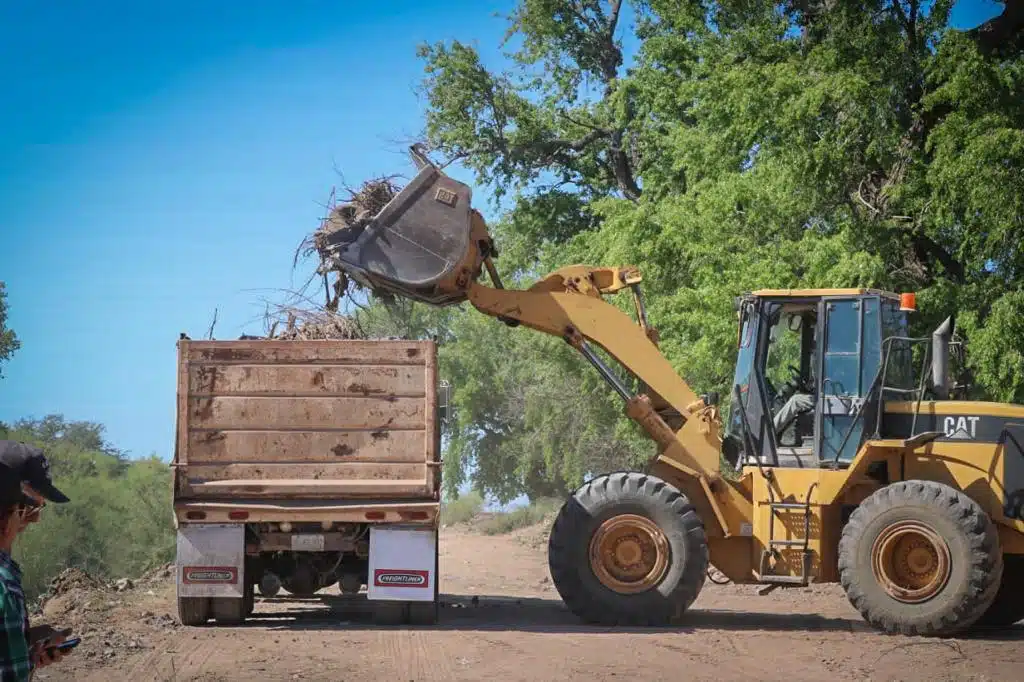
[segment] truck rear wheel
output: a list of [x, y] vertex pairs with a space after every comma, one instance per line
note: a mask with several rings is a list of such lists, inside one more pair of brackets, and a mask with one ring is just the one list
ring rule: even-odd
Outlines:
[[400, 625], [407, 622], [409, 615], [408, 602], [400, 601], [377, 600], [371, 602], [372, 606], [372, 620], [375, 625], [390, 626]]
[[870, 496], [853, 512], [840, 540], [838, 557], [841, 582], [849, 600], [872, 626], [889, 633], [930, 636], [950, 636], [972, 626], [992, 604], [1002, 576], [1003, 561], [996, 527], [986, 513], [973, 499], [949, 486], [931, 481], [903, 481], [886, 486]]
[[178, 597], [178, 613], [181, 624], [187, 626], [200, 626], [205, 624], [209, 618], [210, 612], [210, 600], [206, 597]]
[[570, 610], [585, 622], [613, 625], [667, 625], [683, 614], [697, 597], [703, 585], [709, 560], [706, 538], [702, 522], [687, 498], [674, 486], [656, 477], [634, 472], [619, 472], [600, 476], [583, 485], [563, 506], [553, 526], [549, 539], [549, 566], [554, 586]]
[[210, 599], [212, 615], [219, 625], [237, 625], [243, 623], [246, 617], [247, 604], [245, 598], [223, 597], [215, 597]]

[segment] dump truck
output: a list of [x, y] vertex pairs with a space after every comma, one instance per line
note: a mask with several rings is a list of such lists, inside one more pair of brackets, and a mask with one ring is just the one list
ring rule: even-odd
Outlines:
[[178, 339], [177, 435], [173, 466], [173, 506], [177, 532], [177, 596], [180, 621], [188, 625], [243, 622], [253, 611], [256, 589], [269, 598], [283, 589], [295, 597], [310, 596], [337, 583], [342, 594], [358, 594], [363, 587], [377, 622], [433, 624], [437, 616], [438, 529], [440, 498], [440, 431], [445, 412], [446, 384], [437, 379], [437, 348], [432, 341], [380, 340], [196, 340]]
[[[767, 589], [837, 581], [868, 624], [887, 632], [943, 637], [975, 627], [1008, 625], [1024, 617], [1024, 406], [965, 400], [950, 373], [951, 317], [929, 335], [913, 338], [907, 330], [916, 306], [915, 295], [857, 288], [736, 291], [737, 339], [735, 375], [728, 403], [715, 393], [696, 394], [659, 349], [659, 335], [647, 318], [638, 267], [573, 265], [548, 274], [523, 291], [504, 288], [492, 262], [498, 253], [481, 214], [471, 207], [471, 188], [447, 176], [414, 147], [415, 178], [357, 233], [338, 234], [321, 251], [322, 264], [372, 290], [440, 307], [468, 302], [477, 310], [505, 323], [560, 337], [586, 359], [624, 403], [624, 410], [654, 442], [649, 462], [641, 469], [598, 473], [568, 496], [549, 532], [548, 559], [553, 584], [570, 610], [585, 622], [656, 626], [679, 621], [701, 592], [711, 565], [733, 582], [762, 584]], [[632, 295], [632, 314], [605, 299], [619, 291]]]

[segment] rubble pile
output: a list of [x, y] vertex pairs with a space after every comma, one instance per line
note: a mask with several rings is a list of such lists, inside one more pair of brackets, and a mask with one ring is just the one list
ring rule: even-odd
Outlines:
[[43, 624], [56, 628], [70, 627], [75, 634], [84, 637], [78, 651], [83, 658], [105, 661], [153, 647], [161, 633], [180, 627], [179, 621], [166, 609], [174, 591], [174, 564], [165, 564], [146, 573], [137, 579], [123, 578], [107, 582], [97, 579], [79, 568], [67, 568], [53, 579], [46, 593], [41, 596], [31, 616], [32, 626]]
[[54, 597], [59, 596], [75, 590], [79, 590], [83, 589], [88, 590], [102, 588], [102, 582], [90, 575], [82, 569], [72, 567], [66, 569], [56, 576], [51, 582], [47, 592], [45, 596]]

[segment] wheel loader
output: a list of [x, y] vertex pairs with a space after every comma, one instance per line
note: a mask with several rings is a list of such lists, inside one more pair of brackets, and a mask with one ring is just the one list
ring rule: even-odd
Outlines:
[[[573, 266], [554, 271], [525, 290], [504, 289], [492, 262], [498, 253], [467, 186], [449, 177], [413, 147], [417, 176], [358, 232], [331, 237], [322, 253], [324, 264], [376, 292], [440, 306], [468, 303], [507, 324], [560, 336], [584, 357], [623, 400], [625, 411], [657, 445], [644, 470], [603, 473], [582, 484], [565, 502], [551, 528], [548, 549], [552, 582], [568, 608], [583, 621], [600, 624], [659, 625], [677, 622], [698, 597], [712, 567], [731, 581], [775, 587], [838, 582], [862, 617], [876, 629], [893, 634], [949, 636], [971, 628], [1008, 626], [1024, 616], [1024, 406], [959, 400], [950, 370], [951, 317], [924, 339], [908, 335], [908, 318], [915, 310], [915, 296], [868, 289], [801, 289], [752, 291], [737, 297], [737, 359], [726, 418], [720, 395], [696, 395], [660, 351], [658, 332], [648, 322], [637, 268]], [[635, 317], [604, 299], [618, 292], [632, 296]]]

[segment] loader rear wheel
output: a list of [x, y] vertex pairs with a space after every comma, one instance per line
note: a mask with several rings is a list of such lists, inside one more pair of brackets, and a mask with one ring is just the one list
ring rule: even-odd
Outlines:
[[665, 625], [680, 617], [697, 597], [703, 586], [708, 565], [708, 550], [703, 524], [689, 500], [674, 486], [656, 477], [634, 472], [620, 472], [601, 476], [586, 483], [564, 504], [553, 526], [549, 540], [549, 566], [554, 586], [570, 610], [585, 622], [613, 625]]
[[930, 636], [950, 636], [971, 627], [991, 605], [998, 589], [1003, 569], [1002, 556], [996, 527], [981, 507], [971, 498], [949, 486], [931, 481], [905, 481], [892, 484], [877, 491], [858, 506], [843, 531], [838, 556], [841, 582], [849, 600], [872, 626], [889, 633]]
[[1004, 566], [1002, 578], [998, 592], [992, 604], [981, 618], [977, 621], [976, 625], [988, 628], [1003, 628], [1008, 627], [1024, 619], [1024, 555], [1014, 554], [1003, 554]]

